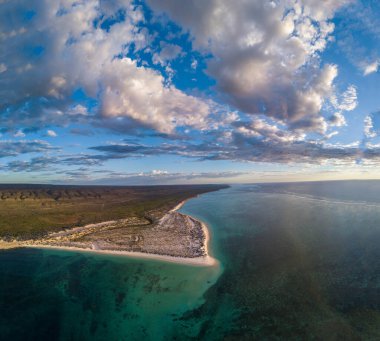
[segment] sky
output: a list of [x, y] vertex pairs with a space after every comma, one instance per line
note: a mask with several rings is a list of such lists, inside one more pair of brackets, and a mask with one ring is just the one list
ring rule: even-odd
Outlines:
[[52, 183], [126, 185], [196, 183], [231, 183], [380, 178], [380, 79], [380, 3], [375, 0], [147, 0], [0, 0], [0, 183]]

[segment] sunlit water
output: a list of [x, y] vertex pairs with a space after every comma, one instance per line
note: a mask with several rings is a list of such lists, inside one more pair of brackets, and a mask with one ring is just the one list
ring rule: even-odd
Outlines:
[[0, 338], [18, 340], [142, 340], [218, 340], [222, 339], [251, 340], [279, 340], [296, 339], [335, 340], [380, 339], [380, 182], [342, 182], [337, 183], [286, 185], [244, 185], [206, 194], [187, 202], [181, 211], [205, 221], [209, 226], [211, 234], [211, 248], [214, 255], [223, 265], [219, 268], [204, 268], [111, 256], [82, 254], [53, 251], [23, 250], [4, 251], [0, 253]]

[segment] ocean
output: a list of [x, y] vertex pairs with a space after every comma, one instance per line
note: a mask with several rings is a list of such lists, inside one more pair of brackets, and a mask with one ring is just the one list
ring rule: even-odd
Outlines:
[[217, 267], [198, 267], [109, 255], [98, 255], [62, 251], [27, 249], [0, 251], [0, 340], [265, 340], [379, 340], [380, 334], [380, 181], [341, 181], [334, 182], [275, 184], [235, 185], [227, 189], [205, 194], [188, 201], [180, 211], [208, 223], [211, 236], [211, 253], [221, 264]]

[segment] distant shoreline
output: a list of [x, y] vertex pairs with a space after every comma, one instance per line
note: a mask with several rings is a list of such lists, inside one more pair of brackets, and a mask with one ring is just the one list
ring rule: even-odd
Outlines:
[[[19, 242], [10, 242], [0, 241], [0, 249], [23, 248], [45, 249], [69, 251], [70, 252], [82, 252], [100, 254], [117, 255], [140, 259], [148, 259], [162, 261], [179, 264], [197, 266], [216, 266], [219, 262], [209, 254], [209, 248], [210, 236], [207, 225], [201, 221], [190, 216], [191, 215], [180, 214], [187, 216], [200, 223], [205, 236], [204, 245], [206, 255], [197, 257], [184, 257], [144, 252], [134, 251], [118, 250], [96, 249], [84, 248], [72, 246], [65, 246], [37, 244], [31, 244]], [[182, 201], [167, 213], [178, 211], [185, 203], [188, 199]], [[106, 222], [101, 223], [102, 224], [106, 224]]]

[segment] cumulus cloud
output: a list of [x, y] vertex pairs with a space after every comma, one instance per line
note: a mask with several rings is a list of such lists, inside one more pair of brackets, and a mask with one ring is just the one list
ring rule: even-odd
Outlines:
[[167, 175], [168, 173], [168, 171], [162, 170], [154, 170], [150, 173], [153, 175]]
[[193, 59], [191, 63], [191, 68], [194, 70], [196, 70], [198, 66], [198, 61], [195, 59]]
[[171, 61], [175, 59], [182, 53], [182, 49], [181, 47], [177, 45], [164, 42], [161, 42], [160, 45], [161, 50], [159, 53], [155, 53], [153, 56], [153, 63], [157, 64], [166, 65]]
[[261, 118], [254, 118], [251, 122], [247, 123], [241, 122], [236, 122], [235, 125], [236, 129], [235, 129], [234, 133], [243, 135], [247, 137], [252, 137], [256, 139], [282, 143], [286, 142], [303, 141], [306, 135], [298, 132], [287, 131], [281, 128], [276, 124], [270, 124], [265, 120]]
[[335, 112], [329, 119], [330, 125], [339, 127], [347, 125], [346, 120], [344, 116], [341, 112]]
[[21, 138], [26, 136], [24, 132], [22, 130], [18, 130], [14, 135], [14, 137]]
[[[36, 126], [61, 123], [67, 120], [84, 120], [88, 110], [72, 103], [72, 91], [82, 87], [86, 94], [98, 101], [96, 116], [103, 119], [125, 118], [126, 126], [138, 126], [149, 127], [163, 133], [173, 133], [177, 127], [188, 126], [197, 129], [205, 129], [213, 104], [201, 98], [189, 95], [174, 86], [159, 72], [130, 58], [129, 50], [139, 51], [148, 48], [152, 38], [144, 27], [145, 20], [144, 11], [130, 0], [111, 1], [85, 0], [78, 2], [48, 0], [7, 2], [1, 4], [0, 28], [4, 60], [0, 57], [0, 69], [4, 69], [0, 98], [0, 113], [6, 120], [11, 112], [14, 119], [27, 126], [34, 120]], [[207, 73], [217, 80], [217, 87], [226, 100], [240, 110], [253, 114], [261, 113], [287, 123], [291, 129], [314, 130], [323, 133], [326, 129], [326, 121], [319, 113], [334, 89], [333, 84], [337, 74], [337, 66], [328, 64], [321, 66], [317, 55], [325, 48], [334, 27], [329, 20], [337, 9], [347, 2], [342, 0], [316, 1], [295, 1], [285, 0], [276, 2], [250, 1], [191, 1], [184, 4], [171, 0], [161, 1], [149, 0], [153, 9], [166, 12], [183, 27], [189, 29], [194, 38], [194, 48], [213, 56], [209, 59]], [[182, 54], [182, 48], [175, 44], [161, 41], [159, 51], [153, 53], [153, 63], [165, 65]], [[33, 9], [34, 16], [27, 19], [20, 15], [10, 22], [9, 13], [23, 13]], [[104, 125], [113, 128], [113, 122]]]
[[365, 117], [364, 122], [364, 133], [367, 138], [369, 138], [376, 137], [376, 133], [373, 130], [373, 126], [372, 117], [369, 115]]
[[50, 137], [56, 137], [58, 136], [56, 132], [53, 130], [47, 130], [46, 135]]
[[169, 133], [173, 132], [177, 126], [190, 126], [201, 129], [202, 127], [206, 127], [206, 119], [210, 112], [210, 106], [204, 101], [202, 101], [195, 97], [187, 95], [171, 85], [165, 86], [163, 77], [155, 71], [136, 66], [136, 62], [126, 58], [122, 59], [116, 59], [110, 63], [108, 68], [103, 75], [104, 90], [102, 94], [102, 100], [101, 111], [104, 116], [109, 117], [121, 117], [126, 116], [153, 128], [160, 132]]
[[331, 97], [331, 103], [334, 109], [339, 111], [334, 113], [330, 116], [328, 120], [331, 126], [341, 127], [347, 125], [345, 117], [343, 114], [344, 111], [353, 111], [357, 107], [358, 103], [357, 89], [354, 85], [350, 85], [343, 93], [338, 96], [334, 93]]
[[376, 137], [380, 135], [380, 112], [375, 112], [371, 114], [366, 116], [364, 120], [364, 133], [366, 138], [372, 138]]
[[368, 75], [377, 72], [380, 65], [380, 61], [378, 60], [376, 60], [372, 62], [367, 64], [363, 64], [362, 69], [363, 67], [363, 75], [367, 76]]
[[357, 89], [354, 85], [350, 85], [340, 96], [339, 100], [336, 95], [332, 96], [332, 100], [331, 101], [335, 109], [337, 109], [343, 111], [351, 111], [355, 109], [357, 107], [358, 103], [357, 93]]
[[[360, 149], [356, 146], [329, 145], [325, 141], [336, 133], [329, 130], [331, 126], [341, 127], [346, 124], [344, 113], [357, 107], [357, 88], [352, 84], [341, 95], [334, 84], [339, 71], [336, 65], [321, 62], [320, 56], [332, 38], [334, 26], [331, 20], [335, 12], [349, 1], [343, 0], [281, 0], [277, 1], [245, 0], [213, 0], [207, 1], [147, 0], [155, 14], [165, 12], [185, 31], [190, 32], [189, 51], [175, 42], [159, 38], [147, 28], [145, 10], [132, 0], [83, 0], [79, 1], [53, 0], [0, 2], [0, 113], [3, 131], [12, 133], [16, 136], [42, 129], [51, 137], [57, 136], [51, 125], [67, 125], [74, 123], [81, 128], [71, 128], [71, 134], [87, 136], [94, 134], [94, 128], [137, 134], [142, 130], [158, 137], [171, 137], [170, 143], [152, 145], [126, 142], [100, 144], [81, 154], [55, 156], [55, 163], [66, 166], [96, 167], [115, 159], [171, 154], [203, 160], [226, 160], [287, 163], [294, 162], [322, 163], [327, 160], [354, 161], [359, 157], [375, 159], [379, 155], [376, 147]], [[207, 64], [206, 73], [216, 81], [215, 90], [217, 101], [197, 92], [188, 93], [175, 86], [172, 81], [174, 60], [186, 54], [192, 75]], [[13, 141], [0, 157], [10, 156], [37, 151], [44, 153], [52, 148], [48, 145], [19, 141], [19, 146]], [[10, 163], [8, 169], [43, 169], [49, 158]], [[374, 115], [366, 120], [366, 133], [369, 138], [377, 131]], [[312, 140], [310, 132], [322, 133], [322, 140]], [[165, 176], [164, 171], [154, 170], [152, 176]], [[139, 54], [151, 56], [152, 61], [143, 60]]]
[[156, 10], [168, 13], [172, 19], [190, 31], [194, 38], [194, 46], [201, 51], [212, 54], [213, 58], [209, 59], [207, 73], [216, 79], [218, 88], [228, 101], [242, 111], [253, 114], [260, 113], [288, 123], [291, 128], [325, 132], [326, 122], [320, 115], [323, 106], [334, 91], [333, 82], [337, 75], [337, 66], [326, 64], [320, 67], [318, 53], [324, 50], [335, 27], [329, 20], [336, 10], [348, 2], [343, 0], [315, 1], [247, 1], [203, 1], [199, 0], [182, 3], [175, 0], [148, 0], [149, 4]]
[[[77, 2], [54, 0], [44, 1], [22, 1], [2, 3], [0, 11], [1, 51], [0, 63], [3, 71], [2, 85], [0, 89], [0, 115], [6, 119], [11, 114], [21, 124], [28, 126], [31, 118], [38, 127], [38, 120], [44, 125], [59, 123], [68, 119], [72, 121], [71, 112], [77, 116], [84, 116], [88, 114], [83, 106], [75, 106], [71, 96], [74, 90], [81, 87], [86, 94], [98, 101], [98, 118], [126, 117], [135, 124], [154, 128], [160, 132], [171, 133], [177, 126], [186, 125], [200, 127], [209, 113], [208, 104], [201, 99], [188, 95], [171, 85], [166, 84], [164, 77], [157, 71], [138, 64], [127, 55], [130, 48], [141, 49], [146, 47], [147, 42], [144, 30], [140, 29], [135, 25], [145, 22], [141, 8], [128, 0], [107, 2], [94, 0], [86, 0]], [[164, 45], [160, 55], [163, 61], [172, 59], [180, 52], [175, 45]], [[33, 10], [34, 16], [26, 20], [22, 13]], [[126, 17], [122, 20], [114, 20], [121, 11]], [[9, 13], [20, 13], [17, 16]]]

